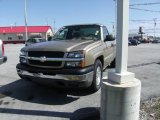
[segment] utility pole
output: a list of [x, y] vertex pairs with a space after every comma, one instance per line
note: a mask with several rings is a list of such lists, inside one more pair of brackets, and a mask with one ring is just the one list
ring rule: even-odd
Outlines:
[[49, 24], [47, 16], [46, 19], [46, 24], [48, 27]]
[[157, 25], [156, 21], [157, 23], [157, 18], [155, 18], [153, 19], [154, 23], [154, 40], [156, 40], [156, 23]]
[[24, 10], [25, 22], [25, 29], [26, 41], [28, 40], [28, 34], [27, 21], [27, 11], [26, 4], [26, 0], [24, 0]]
[[56, 30], [55, 26], [56, 22], [54, 18], [54, 33], [55, 35], [55, 30]]
[[141, 26], [140, 25], [138, 34], [142, 35], [141, 36], [141, 42], [143, 39], [143, 34], [145, 34], [143, 31], [143, 27]]
[[116, 35], [115, 32], [115, 24], [116, 23], [112, 22], [112, 34], [115, 38]]
[[127, 71], [128, 53], [128, 34], [129, 14], [129, 0], [117, 0], [117, 20], [116, 45], [116, 66], [115, 71], [109, 71], [108, 75], [108, 79], [104, 79], [102, 84], [101, 93], [101, 120], [138, 120], [139, 118], [140, 97], [141, 89], [141, 81], [135, 78], [135, 74]]

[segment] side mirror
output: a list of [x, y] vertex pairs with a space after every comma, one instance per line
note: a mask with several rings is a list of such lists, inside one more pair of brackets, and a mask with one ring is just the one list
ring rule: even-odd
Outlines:
[[116, 39], [111, 35], [107, 35], [104, 41], [112, 41]]

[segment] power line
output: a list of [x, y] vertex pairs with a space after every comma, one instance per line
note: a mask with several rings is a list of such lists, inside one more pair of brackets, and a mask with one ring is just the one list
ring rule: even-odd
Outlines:
[[[129, 21], [132, 22], [141, 23], [144, 24], [142, 23], [147, 24], [153, 24], [153, 20], [149, 22], [137, 21]], [[160, 23], [156, 23], [156, 24], [160, 24]]]
[[160, 11], [157, 11], [145, 9], [138, 8], [130, 7], [130, 9], [139, 10], [141, 11], [152, 12], [160, 13]]
[[[150, 23], [154, 21], [153, 19], [151, 20], [129, 20], [132, 22], [145, 22], [143, 23], [147, 22], [145, 23]], [[160, 20], [156, 20], [156, 21], [160, 21]]]
[[[144, 32], [153, 32], [154, 29], [144, 29]], [[137, 33], [138, 29], [133, 30], [131, 29], [128, 31], [136, 31]], [[160, 29], [157, 29], [155, 30], [160, 32]]]
[[[144, 19], [134, 20], [135, 19], [129, 21], [153, 21], [153, 19], [151, 20], [142, 20]], [[159, 21], [160, 21], [160, 20], [156, 20]]]
[[160, 4], [160, 2], [156, 2], [152, 3], [148, 3], [136, 4], [132, 4], [129, 6], [136, 6], [149, 5], [156, 5]]
[[[148, 28], [143, 30], [146, 30], [144, 31], [149, 30], [154, 30], [154, 28]], [[128, 29], [133, 31], [135, 30], [138, 30], [138, 28], [136, 29], [137, 28], [133, 29]], [[160, 28], [156, 28], [156, 30], [160, 30]]]
[[[149, 32], [146, 31], [145, 33], [154, 33], [154, 31], [147, 31]], [[156, 32], [156, 35], [158, 33], [159, 35], [160, 32]], [[156, 37], [156, 36], [155, 35], [155, 37]]]
[[142, 23], [153, 24], [153, 21], [148, 22], [138, 21], [129, 21], [131, 22], [135, 22]]

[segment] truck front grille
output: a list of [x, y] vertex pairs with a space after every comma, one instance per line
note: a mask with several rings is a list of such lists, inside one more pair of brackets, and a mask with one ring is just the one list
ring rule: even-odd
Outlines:
[[49, 61], [43, 62], [33, 60], [29, 60], [29, 64], [39, 66], [50, 66], [51, 67], [52, 66], [57, 67], [61, 66], [62, 62], [53, 61]]
[[64, 56], [64, 52], [48, 51], [29, 51], [28, 54], [29, 57], [43, 57], [44, 56], [48, 58], [63, 58]]
[[[38, 57], [39, 58], [45, 56], [47, 58], [63, 58], [64, 56], [64, 52], [49, 51], [29, 51], [28, 54], [29, 57]], [[46, 67], [55, 68], [60, 68], [61, 67], [63, 62], [59, 61], [47, 61], [43, 62], [35, 60], [28, 60], [29, 65], [40, 67], [44, 67], [48, 68]]]

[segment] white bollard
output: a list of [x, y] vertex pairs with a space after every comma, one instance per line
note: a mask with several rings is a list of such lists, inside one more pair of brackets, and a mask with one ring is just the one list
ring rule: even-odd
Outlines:
[[139, 118], [140, 97], [141, 86], [141, 82], [139, 80], [135, 79], [134, 80], [127, 83], [122, 84], [118, 84], [113, 82], [109, 80], [106, 80], [109, 82], [103, 82], [101, 90], [101, 120], [138, 120]]

